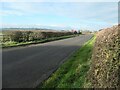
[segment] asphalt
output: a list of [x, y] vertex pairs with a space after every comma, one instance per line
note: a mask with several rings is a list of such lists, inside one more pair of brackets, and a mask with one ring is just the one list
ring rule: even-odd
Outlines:
[[39, 44], [22, 47], [18, 47], [6, 49], [3, 49], [2, 54], [2, 87], [5, 88], [33, 88], [39, 85], [40, 83], [51, 75], [53, 71], [55, 71], [68, 57], [79, 48], [87, 41], [93, 36], [91, 35], [82, 35], [72, 38], [55, 41], [42, 44]]

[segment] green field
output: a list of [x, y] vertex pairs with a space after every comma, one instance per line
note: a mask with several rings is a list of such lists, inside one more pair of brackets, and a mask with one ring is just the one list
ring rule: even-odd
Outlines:
[[58, 70], [54, 73], [45, 81], [39, 86], [37, 87], [40, 88], [82, 88], [86, 87], [85, 88], [90, 87], [90, 85], [91, 85], [87, 79], [87, 72], [89, 71], [91, 58], [92, 54], [92, 52], [94, 44], [96, 37], [94, 36], [93, 38], [86, 43], [77, 51], [63, 64], [62, 64]]

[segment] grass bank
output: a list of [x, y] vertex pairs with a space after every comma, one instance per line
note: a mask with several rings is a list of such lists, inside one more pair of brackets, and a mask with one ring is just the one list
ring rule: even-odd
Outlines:
[[40, 40], [33, 41], [27, 42], [19, 42], [21, 43], [17, 42], [8, 42], [2, 43], [2, 46], [0, 47], [4, 48], [15, 47], [20, 46], [24, 46], [34, 44], [43, 43], [52, 41], [64, 39], [74, 37], [78, 35], [68, 35], [68, 36], [54, 37]]
[[77, 51], [63, 64], [60, 67], [57, 71], [50, 76], [47, 80], [42, 83], [42, 85], [40, 85], [40, 88], [80, 88], [89, 87], [90, 85], [90, 84], [87, 79], [86, 76], [87, 76], [87, 72], [89, 71], [91, 58], [92, 54], [92, 48], [93, 48], [96, 37], [95, 36], [86, 43]]

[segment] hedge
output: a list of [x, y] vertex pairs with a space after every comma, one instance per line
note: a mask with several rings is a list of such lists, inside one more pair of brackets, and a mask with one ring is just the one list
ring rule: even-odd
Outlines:
[[93, 53], [92, 57], [91, 68], [89, 72], [89, 79], [93, 88], [120, 88], [120, 44], [119, 46], [120, 42], [119, 36], [120, 26], [118, 27], [119, 26], [114, 26], [111, 28], [104, 29], [99, 32], [98, 32], [96, 40], [94, 47]]
[[69, 35], [75, 34], [72, 32], [43, 32], [42, 30], [42, 32], [38, 30], [30, 31], [21, 30], [9, 31], [6, 30], [6, 31], [1, 32], [3, 33], [3, 38], [2, 42], [7, 42], [11, 41], [18, 42], [23, 42], [30, 41], [39, 40], [47, 38], [57, 37]]

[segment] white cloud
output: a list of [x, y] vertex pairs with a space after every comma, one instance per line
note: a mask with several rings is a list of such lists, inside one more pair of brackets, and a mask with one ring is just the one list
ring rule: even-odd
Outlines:
[[3, 16], [15, 15], [20, 16], [25, 15], [21, 12], [16, 11], [12, 10], [14, 11], [6, 10], [4, 11], [0, 11], [0, 15]]
[[[67, 9], [63, 3], [56, 3], [56, 5], [53, 3], [47, 3], [45, 4], [39, 3], [41, 5], [36, 4], [38, 3], [33, 2], [9, 2], [8, 4], [10, 5], [4, 6], [11, 9], [12, 10], [14, 10], [14, 14], [13, 12], [14, 15], [16, 10], [16, 13], [20, 12], [21, 13], [27, 14], [31, 13], [32, 14], [37, 13], [48, 14], [46, 13], [50, 14], [50, 13], [52, 14], [53, 13], [57, 15], [69, 17], [78, 18], [84, 18], [86, 19], [96, 17], [96, 16], [101, 17], [101, 16], [105, 18], [107, 17], [108, 19], [108, 16], [105, 17], [104, 15], [108, 13], [109, 13], [116, 11], [117, 13], [117, 6], [115, 7], [110, 7], [109, 5], [105, 7], [100, 7], [101, 10], [97, 9], [99, 10], [88, 10], [92, 8], [90, 7], [97, 8], [93, 6], [97, 3], [73, 3], [72, 4], [70, 3], [73, 7], [70, 7], [68, 2], [68, 4], [65, 4], [69, 7]], [[6, 12], [8, 11], [3, 10]], [[110, 14], [109, 17], [111, 16]]]
[[[6, 15], [4, 16], [9, 15], [25, 15], [29, 13], [33, 13], [37, 10], [33, 7], [35, 6], [31, 3], [23, 2], [9, 2], [5, 3], [6, 2], [2, 3], [2, 7], [0, 11], [1, 16], [2, 15]], [[4, 9], [7, 8], [9, 9]]]
[[[113, 5], [111, 4], [113, 3], [108, 4], [108, 5], [105, 3], [100, 5], [98, 2], [98, 4], [96, 3], [82, 3], [84, 2], [78, 3], [74, 3], [76, 2], [70, 3], [48, 3], [50, 2], [44, 3], [27, 2], [8, 2], [10, 3], [6, 3], [9, 5], [4, 4], [3, 8], [3, 9], [2, 11], [0, 11], [2, 15], [22, 15], [20, 16], [24, 15], [28, 15], [26, 16], [32, 15], [35, 17], [32, 18], [36, 17], [34, 15], [35, 14], [45, 14], [49, 16], [51, 14], [58, 16], [62, 16], [68, 18], [72, 18], [77, 19], [76, 23], [80, 23], [80, 22], [88, 25], [85, 25], [85, 27], [92, 27], [93, 25], [97, 27], [97, 26], [101, 27], [101, 23], [106, 24], [106, 23], [112, 25], [110, 24], [116, 23], [112, 21], [117, 18], [117, 6]], [[51, 25], [55, 26], [59, 26], [61, 25], [52, 24]], [[76, 27], [80, 25], [74, 25], [71, 27]], [[6, 8], [6, 7], [10, 10], [4, 9], [5, 8]], [[17, 0], [13, 0], [15, 1]], [[87, 21], [89, 22], [86, 22]], [[95, 23], [96, 22], [98, 23]]]

